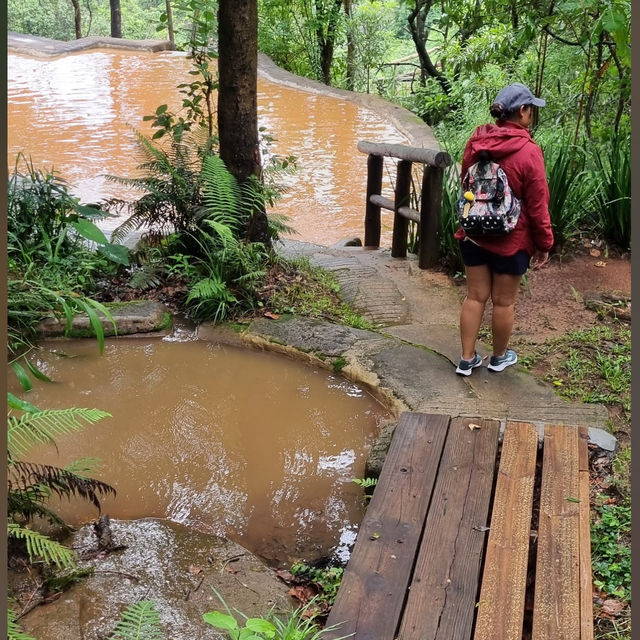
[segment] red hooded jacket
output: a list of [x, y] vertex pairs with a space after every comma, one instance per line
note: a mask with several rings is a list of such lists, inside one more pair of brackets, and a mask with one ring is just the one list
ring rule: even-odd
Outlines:
[[[513, 255], [520, 250], [524, 250], [531, 256], [536, 250], [547, 252], [552, 248], [554, 241], [548, 208], [549, 200], [549, 193], [542, 151], [534, 141], [526, 128], [513, 122], [486, 124], [476, 128], [465, 148], [462, 162], [461, 175], [465, 176], [468, 168], [478, 160], [479, 151], [488, 151], [494, 161], [498, 162], [505, 172], [513, 193], [521, 200], [522, 206], [517, 225], [511, 232], [503, 236], [474, 236], [473, 240], [480, 246], [494, 253], [505, 256]], [[461, 227], [456, 232], [454, 238], [459, 239], [465, 238], [465, 233]]]

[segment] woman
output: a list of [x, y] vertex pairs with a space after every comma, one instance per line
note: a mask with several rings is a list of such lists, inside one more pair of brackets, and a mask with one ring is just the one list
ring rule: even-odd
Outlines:
[[501, 371], [517, 362], [517, 355], [508, 345], [513, 326], [515, 302], [522, 276], [530, 266], [537, 268], [546, 263], [553, 244], [553, 236], [548, 208], [549, 194], [542, 152], [529, 133], [534, 107], [545, 107], [545, 101], [535, 97], [525, 84], [515, 83], [501, 89], [489, 111], [497, 122], [478, 127], [468, 141], [463, 156], [461, 176], [465, 176], [468, 168], [479, 160], [481, 152], [488, 152], [492, 160], [500, 164], [506, 174], [509, 185], [514, 194], [521, 202], [521, 211], [516, 227], [506, 235], [468, 237], [460, 226], [454, 236], [458, 241], [466, 272], [467, 294], [462, 306], [460, 317], [460, 329], [462, 352], [456, 373], [467, 376], [484, 361], [474, 350], [487, 302], [490, 297], [493, 305], [492, 319], [493, 353], [486, 368], [492, 371]]

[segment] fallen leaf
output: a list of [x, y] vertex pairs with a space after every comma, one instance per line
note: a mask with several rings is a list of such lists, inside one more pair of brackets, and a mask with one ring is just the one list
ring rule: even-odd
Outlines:
[[473, 530], [481, 532], [485, 532], [490, 530], [490, 527], [485, 526], [481, 525], [477, 525], [473, 527]]
[[294, 577], [289, 571], [285, 570], [276, 570], [275, 573], [276, 577], [277, 577], [287, 583], [289, 583], [293, 581]]
[[201, 567], [194, 565], [190, 565], [188, 569], [191, 574], [196, 575], [200, 574], [203, 571]]
[[231, 574], [236, 574], [239, 572], [231, 566], [227, 565], [225, 568], [226, 571]]
[[594, 257], [598, 257], [601, 255], [601, 251], [597, 249], [591, 249], [590, 251], [590, 255]]
[[288, 593], [291, 597], [295, 598], [303, 604], [305, 604], [318, 594], [311, 587], [307, 586], [299, 586], [295, 586], [290, 589]]
[[566, 500], [573, 503], [579, 503], [581, 502], [580, 499], [579, 499], [572, 497], [567, 497]]
[[607, 263], [603, 261], [599, 261], [595, 263], [595, 266], [598, 267], [602, 268], [606, 267]]
[[624, 602], [620, 600], [610, 598], [610, 599], [605, 600], [599, 613], [602, 617], [613, 618], [618, 617], [626, 606]]
[[469, 423], [469, 425], [468, 426], [471, 431], [479, 429], [482, 427], [480, 425], [473, 423]]
[[268, 312], [268, 311], [263, 314], [264, 316], [265, 317], [276, 320], [279, 319], [279, 315], [274, 313]]

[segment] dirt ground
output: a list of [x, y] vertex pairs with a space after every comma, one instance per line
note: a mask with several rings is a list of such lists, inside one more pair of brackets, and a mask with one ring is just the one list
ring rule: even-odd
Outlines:
[[585, 297], [594, 292], [620, 294], [627, 297], [631, 297], [631, 264], [630, 255], [606, 255], [606, 251], [593, 246], [591, 241], [585, 241], [569, 253], [552, 255], [548, 264], [539, 269], [528, 271], [525, 284], [516, 306], [514, 337], [526, 339], [536, 344], [574, 329], [587, 328], [597, 322], [598, 313], [586, 308], [584, 303]]

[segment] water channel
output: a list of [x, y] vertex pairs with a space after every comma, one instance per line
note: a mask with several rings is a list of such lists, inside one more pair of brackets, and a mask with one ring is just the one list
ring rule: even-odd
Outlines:
[[[142, 160], [133, 129], [149, 134], [153, 131], [143, 116], [153, 114], [159, 105], [168, 104], [170, 110], [177, 110], [182, 101], [177, 85], [190, 79], [188, 61], [183, 53], [93, 49], [89, 51], [44, 59], [10, 52], [8, 56], [8, 163], [12, 171], [17, 153], [24, 152], [37, 168], [55, 170], [83, 202], [95, 202], [111, 196], [132, 197], [137, 194], [106, 180], [105, 175], [133, 176]], [[295, 239], [328, 245], [347, 237], [363, 237], [366, 181], [366, 155], [357, 151], [357, 141], [406, 142], [406, 138], [378, 113], [349, 101], [307, 90], [280, 85], [259, 76], [258, 87], [259, 126], [273, 139], [268, 152], [284, 157], [292, 155], [298, 159], [298, 171], [280, 180], [290, 188], [273, 210], [289, 217], [296, 232]], [[382, 245], [390, 247], [392, 214], [386, 211], [382, 218]], [[105, 230], [111, 230], [118, 223], [111, 221], [102, 223]], [[385, 176], [391, 190], [395, 174]]]
[[[103, 511], [116, 518], [164, 517], [205, 532], [229, 537], [275, 565], [301, 559], [312, 560], [334, 552], [344, 560], [364, 511], [364, 493], [351, 479], [363, 477], [368, 446], [388, 412], [360, 387], [325, 369], [309, 366], [282, 356], [203, 341], [138, 338], [110, 339], [101, 357], [94, 340], [48, 342], [33, 360], [55, 383], [37, 382], [25, 398], [41, 409], [87, 407], [105, 410], [113, 415], [79, 432], [59, 437], [55, 446], [46, 445], [28, 454], [28, 460], [62, 466], [82, 457], [96, 457], [101, 461], [91, 475], [115, 486], [118, 496], [103, 500]], [[97, 510], [87, 502], [62, 500], [56, 507], [72, 524], [95, 519]], [[9, 390], [21, 396], [14, 375], [9, 375]]]

